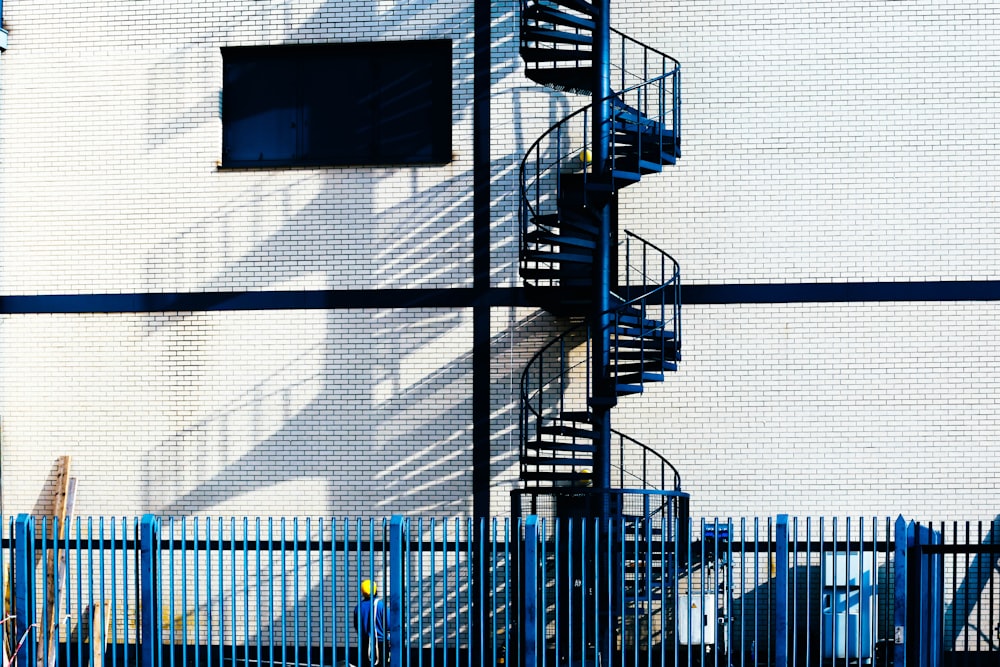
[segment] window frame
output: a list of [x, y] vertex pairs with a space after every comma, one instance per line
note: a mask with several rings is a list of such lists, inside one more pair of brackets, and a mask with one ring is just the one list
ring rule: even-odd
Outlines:
[[[451, 39], [425, 40], [331, 43], [296, 45], [222, 47], [223, 81], [221, 96], [222, 152], [220, 169], [379, 166], [439, 166], [452, 162], [453, 66]], [[294, 90], [271, 91], [272, 97], [253, 94], [259, 83], [251, 77], [255, 67], [266, 70], [277, 87]], [[358, 96], [335, 99], [344, 91], [336, 87], [341, 77], [356, 77]], [[316, 87], [307, 72], [328, 66], [332, 77]], [[333, 136], [341, 128], [354, 128], [351, 142]], [[364, 75], [336, 66], [353, 62]], [[316, 124], [316, 118], [328, 118], [329, 124]], [[285, 133], [282, 123], [291, 124]], [[257, 158], [249, 157], [260, 149]]]

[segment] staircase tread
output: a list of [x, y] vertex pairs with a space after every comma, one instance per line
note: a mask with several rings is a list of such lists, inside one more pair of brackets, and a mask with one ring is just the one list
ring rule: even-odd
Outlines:
[[584, 46], [590, 46], [594, 43], [591, 34], [568, 32], [551, 28], [532, 26], [527, 26], [522, 31], [522, 40], [547, 43], [574, 44]]
[[593, 66], [587, 65], [579, 65], [574, 67], [526, 67], [525, 74], [528, 78], [540, 84], [558, 91], [565, 91], [585, 95], [591, 95]]
[[524, 261], [546, 263], [552, 262], [565, 263], [573, 263], [592, 264], [594, 260], [593, 255], [581, 254], [576, 254], [569, 252], [560, 252], [542, 251], [529, 249], [525, 253]]
[[568, 437], [581, 438], [592, 440], [599, 440], [601, 436], [591, 429], [567, 426], [562, 424], [557, 425], [552, 425], [542, 426], [539, 430], [542, 434]]
[[664, 331], [648, 336], [635, 336], [628, 338], [620, 338], [616, 341], [616, 345], [621, 348], [638, 349], [658, 349], [662, 344], [669, 349], [673, 349], [673, 343], [675, 339], [672, 332]]
[[527, 448], [542, 451], [568, 451], [593, 453], [594, 449], [593, 443], [588, 444], [578, 443], [568, 443], [553, 441], [535, 440], [527, 443]]
[[663, 322], [660, 320], [652, 319], [630, 314], [618, 314], [615, 320], [619, 326], [638, 327], [645, 329], [657, 329], [663, 326]]
[[593, 238], [598, 234], [598, 229], [596, 225], [582, 220], [574, 219], [567, 211], [561, 216], [558, 214], [549, 214], [537, 216], [531, 221], [535, 224], [541, 226], [549, 227], [562, 230], [562, 233], [576, 233], [585, 234]]
[[658, 373], [645, 371], [640, 373], [618, 373], [616, 376], [616, 389], [621, 391], [623, 387], [637, 386], [641, 388], [643, 383], [650, 382], [662, 382], [665, 377], [663, 373]]
[[567, 233], [557, 234], [545, 230], [537, 229], [527, 233], [525, 238], [528, 243], [532, 243], [557, 246], [570, 246], [582, 248], [593, 249], [596, 245], [596, 241], [591, 238], [584, 238]]
[[[635, 339], [639, 339], [647, 341], [674, 340], [673, 332], [660, 328], [660, 326], [648, 328], [637, 327], [625, 325], [625, 326], [614, 326], [612, 331], [620, 336], [626, 336]], [[630, 341], [621, 341], [621, 344], [627, 343]]]
[[591, 61], [593, 56], [593, 51], [577, 48], [555, 48], [533, 47], [521, 47], [520, 54], [525, 61], [532, 62], [554, 62], [577, 61]]
[[548, 0], [556, 5], [575, 11], [592, 16], [596, 16], [598, 10], [595, 6], [582, 0]]
[[641, 179], [641, 174], [637, 171], [626, 169], [624, 169], [617, 165], [612, 167], [611, 173], [615, 183], [620, 186], [625, 186], [639, 182]]
[[668, 354], [666, 350], [662, 352], [659, 348], [652, 350], [635, 350], [619, 351], [614, 354], [614, 359], [621, 361], [633, 363], [641, 362], [651, 364], [657, 364], [664, 370], [674, 370], [668, 368], [675, 360], [672, 354]]
[[567, 457], [526, 456], [521, 458], [522, 465], [537, 466], [560, 466], [591, 467], [594, 460], [590, 459]]
[[526, 7], [522, 15], [525, 19], [542, 21], [592, 31], [595, 29], [595, 24], [592, 18], [587, 18], [545, 5], [537, 4], [533, 4]]
[[665, 366], [668, 362], [664, 360], [657, 360], [647, 356], [647, 359], [642, 361], [633, 361], [627, 360], [613, 365], [613, 371], [619, 378], [624, 375], [642, 372], [659, 373], [666, 370]]
[[[552, 481], [575, 482], [588, 482], [592, 479], [593, 473], [573, 472], [561, 472], [521, 471], [521, 479], [528, 481]], [[580, 484], [581, 489], [590, 485], [588, 484]]]

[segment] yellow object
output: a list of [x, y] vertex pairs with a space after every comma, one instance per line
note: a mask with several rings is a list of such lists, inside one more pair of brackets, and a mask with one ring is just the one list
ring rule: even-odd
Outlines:
[[590, 150], [586, 148], [581, 150], [579, 156], [579, 160], [584, 164], [589, 164], [592, 160], [592, 154]]
[[378, 585], [367, 579], [361, 582], [361, 590], [362, 594], [366, 597], [370, 597], [377, 594], [377, 586]]

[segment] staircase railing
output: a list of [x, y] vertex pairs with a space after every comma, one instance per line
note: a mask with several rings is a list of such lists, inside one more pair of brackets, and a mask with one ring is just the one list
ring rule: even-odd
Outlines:
[[[617, 385], [622, 364], [633, 362], [677, 361], [680, 356], [680, 271], [678, 263], [668, 254], [633, 233], [626, 232], [620, 249], [619, 280], [614, 297], [620, 302], [608, 311], [607, 322], [613, 353], [611, 366], [598, 372], [608, 373], [607, 381]], [[533, 356], [522, 373], [520, 385], [520, 456], [522, 463], [522, 479], [528, 479], [524, 473], [537, 471], [539, 463], [532, 463], [533, 471], [526, 470], [525, 459], [529, 457], [530, 444], [555, 427], [566, 426], [570, 445], [587, 443], [586, 437], [573, 438], [573, 424], [584, 423], [591, 412], [589, 402], [594, 371], [591, 352], [594, 342], [604, 340], [603, 332], [587, 318], [569, 328], [547, 344]], [[659, 348], [644, 346], [636, 350], [638, 359], [623, 360], [625, 330], [659, 340]], [[549, 470], [574, 465], [571, 460], [577, 460], [581, 472], [592, 464], [592, 456], [570, 451], [549, 466]], [[679, 488], [679, 476], [675, 475], [672, 486]], [[664, 484], [655, 488], [669, 488]]]
[[673, 257], [652, 243], [627, 230], [623, 230], [624, 239], [619, 245], [618, 267], [621, 278], [613, 292], [614, 298], [623, 304], [618, 310], [630, 305], [639, 311], [643, 319], [656, 320], [661, 324], [658, 330], [672, 332], [673, 336], [665, 336], [660, 351], [664, 358], [680, 361], [681, 350], [681, 297], [680, 266]]
[[612, 428], [612, 433], [618, 444], [616, 461], [612, 465], [612, 485], [622, 489], [637, 488], [643, 490], [652, 490], [652, 489], [681, 491], [681, 479], [679, 471], [660, 453], [639, 441]]
[[[591, 487], [595, 452], [616, 446], [598, 431], [595, 411], [603, 412], [624, 395], [641, 392], [646, 382], [662, 381], [665, 370], [674, 370], [680, 357], [680, 280], [678, 263], [660, 248], [627, 231], [620, 236], [597, 211], [609, 211], [617, 190], [676, 161], [680, 154], [680, 65], [677, 60], [611, 28], [609, 50], [595, 50], [595, 31], [603, 24], [598, 6], [587, 0], [521, 0], [520, 53], [526, 64], [525, 76], [547, 87], [593, 96], [608, 92], [596, 74], [610, 70], [613, 92], [559, 120], [531, 145], [521, 162], [519, 176], [519, 271], [528, 287], [556, 287], [548, 306], [551, 311], [585, 318], [543, 347], [529, 362], [521, 376], [520, 477], [527, 487], [518, 492], [535, 503], [548, 492], [552, 501], [594, 491], [611, 494], [610, 490]], [[625, 496], [659, 495], [681, 497], [678, 472], [658, 452], [618, 432], [619, 511], [624, 511]], [[594, 295], [596, 266], [606, 271], [606, 243], [622, 238], [611, 258], [611, 294]], [[596, 298], [607, 308], [609, 295], [611, 308], [602, 313], [593, 313]], [[593, 345], [606, 346], [610, 354], [592, 355]], [[613, 450], [600, 459], [615, 467]], [[647, 517], [661, 507], [628, 514]]]
[[[519, 241], [522, 275], [529, 286], [551, 286], [559, 284], [555, 278], [534, 279], [530, 273], [531, 269], [552, 268], [552, 264], [524, 260], [540, 245], [529, 236], [532, 227], [557, 233], [564, 184], [562, 177], [569, 174], [578, 174], [582, 191], [586, 193], [588, 183], [595, 178], [590, 167], [594, 148], [590, 139], [591, 105], [586, 105], [552, 126], [531, 145], [521, 162], [519, 173], [520, 194], [519, 209]], [[658, 76], [615, 93], [611, 98], [615, 117], [615, 133], [609, 137], [609, 174], [617, 168], [620, 152], [616, 145], [629, 133], [638, 136], [640, 154], [647, 150], [677, 157], [680, 153], [680, 65], [664, 55], [672, 67]], [[622, 67], [622, 80], [634, 75]], [[639, 67], [644, 73], [649, 67], [644, 64]]]

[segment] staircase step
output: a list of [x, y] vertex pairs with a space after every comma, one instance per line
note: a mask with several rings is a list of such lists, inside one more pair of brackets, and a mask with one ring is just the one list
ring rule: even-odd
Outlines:
[[664, 378], [664, 371], [668, 370], [665, 366], [671, 362], [634, 363], [614, 365], [608, 369], [608, 373], [614, 376], [619, 383], [656, 382], [661, 382]]
[[520, 458], [521, 466], [567, 466], [579, 468], [587, 468], [592, 470], [593, 462], [592, 458], [556, 457], [534, 456], [525, 456]]
[[[662, 323], [655, 327], [643, 328], [631, 326], [619, 326], [614, 328], [613, 333], [617, 333], [620, 337], [625, 336], [635, 339], [641, 339], [651, 341], [674, 340], [674, 332], [663, 328]], [[631, 342], [626, 339], [621, 339], [623, 343]]]
[[595, 432], [591, 429], [587, 429], [562, 425], [550, 425], [539, 428], [540, 433], [547, 435], [562, 436], [567, 437], [588, 439], [596, 441], [600, 439], [600, 434]]
[[637, 182], [641, 180], [641, 174], [638, 170], [633, 171], [621, 166], [616, 163], [612, 168], [611, 173], [615, 186], [620, 187], [624, 187]]
[[633, 128], [640, 127], [654, 129], [658, 127], [659, 123], [646, 115], [641, 111], [618, 100], [618, 102], [613, 103], [612, 112], [612, 118], [616, 125], [626, 128], [630, 127]]
[[527, 250], [523, 261], [529, 262], [550, 263], [567, 263], [592, 264], [594, 260], [593, 255], [581, 254], [575, 254], [567, 252], [548, 252], [532, 250]]
[[642, 384], [623, 384], [616, 384], [616, 391], [619, 396], [635, 394], [643, 393], [643, 388]]
[[576, 61], [578, 62], [591, 61], [593, 57], [592, 51], [578, 48], [562, 48], [522, 47], [520, 50], [521, 58], [530, 63], [545, 62], [563, 62]]
[[620, 350], [613, 353], [613, 357], [619, 360], [630, 361], [646, 361], [659, 364], [667, 370], [665, 367], [675, 361], [672, 348], [664, 349], [657, 348], [646, 350]]
[[530, 280], [546, 280], [559, 281], [561, 287], [576, 287], [585, 288], [591, 286], [593, 282], [589, 277], [567, 277], [559, 268], [521, 267], [518, 274], [523, 278]]
[[586, 423], [590, 423], [592, 418], [592, 413], [585, 411], [566, 411], [561, 413], [560, 417], [564, 421]]
[[550, 0], [554, 4], [590, 16], [596, 16], [598, 10], [594, 5], [583, 0]]
[[585, 487], [589, 486], [594, 473], [566, 472], [521, 471], [520, 478], [525, 481], [536, 481], [563, 482], [575, 484], [581, 487]]
[[540, 245], [563, 246], [569, 246], [577, 248], [581, 248], [592, 249], [596, 247], [596, 242], [591, 238], [582, 237], [567, 233], [561, 234], [555, 234], [545, 230], [537, 229], [526, 234], [525, 238], [526, 242]]
[[662, 373], [664, 362], [646, 358], [648, 360], [619, 362], [613, 366], [612, 370], [617, 373], [620, 377], [624, 374], [644, 372], [658, 373]]
[[535, 82], [559, 91], [565, 91], [590, 96], [592, 87], [593, 69], [591, 65], [580, 65], [573, 67], [526, 67], [525, 76]]
[[[665, 330], [656, 330], [652, 335], [638, 336], [631, 338], [620, 338], [615, 341], [616, 345], [620, 348], [641, 349], [659, 349], [663, 341], [670, 341], [670, 347], [673, 347], [674, 336], [672, 332]], [[629, 329], [629, 331], [640, 331], [637, 329]]]
[[662, 382], [665, 374], [645, 371], [640, 373], [618, 373], [616, 377], [617, 388], [623, 385], [640, 385], [647, 382]]
[[620, 326], [631, 327], [639, 327], [645, 330], [654, 330], [663, 326], [663, 322], [658, 320], [647, 318], [643, 318], [641, 315], [628, 313], [619, 313], [616, 319], [616, 323]]
[[675, 164], [679, 151], [679, 147], [674, 140], [672, 132], [659, 133], [655, 130], [638, 132], [634, 127], [622, 127], [616, 123], [613, 140], [616, 150], [630, 148], [635, 152], [640, 152], [644, 159], [658, 162], [662, 164]]
[[597, 226], [591, 222], [585, 219], [583, 215], [574, 215], [571, 210], [565, 210], [563, 214], [550, 214], [535, 216], [531, 222], [539, 226], [560, 229], [562, 234], [571, 235], [587, 236], [593, 239], [598, 234], [599, 230]]
[[578, 33], [539, 27], [525, 26], [521, 32], [522, 40], [527, 41], [556, 44], [570, 44], [584, 46], [590, 46], [594, 43], [591, 35], [586, 33]]
[[[613, 162], [613, 172], [617, 178], [632, 178], [631, 174], [637, 174], [636, 181], [643, 175], [653, 173], [658, 173], [662, 171], [662, 164], [651, 160], [641, 159], [637, 158], [634, 154], [626, 155], [617, 154]], [[624, 174], [624, 176], [619, 175], [619, 173]]]
[[585, 30], [592, 31], [595, 29], [595, 23], [591, 18], [587, 18], [556, 9], [547, 5], [533, 4], [525, 8], [522, 13], [522, 18], [528, 20], [532, 20]]
[[568, 443], [555, 441], [541, 440], [534, 440], [525, 444], [529, 450], [553, 452], [554, 451], [591, 453], [595, 452], [593, 443]]

